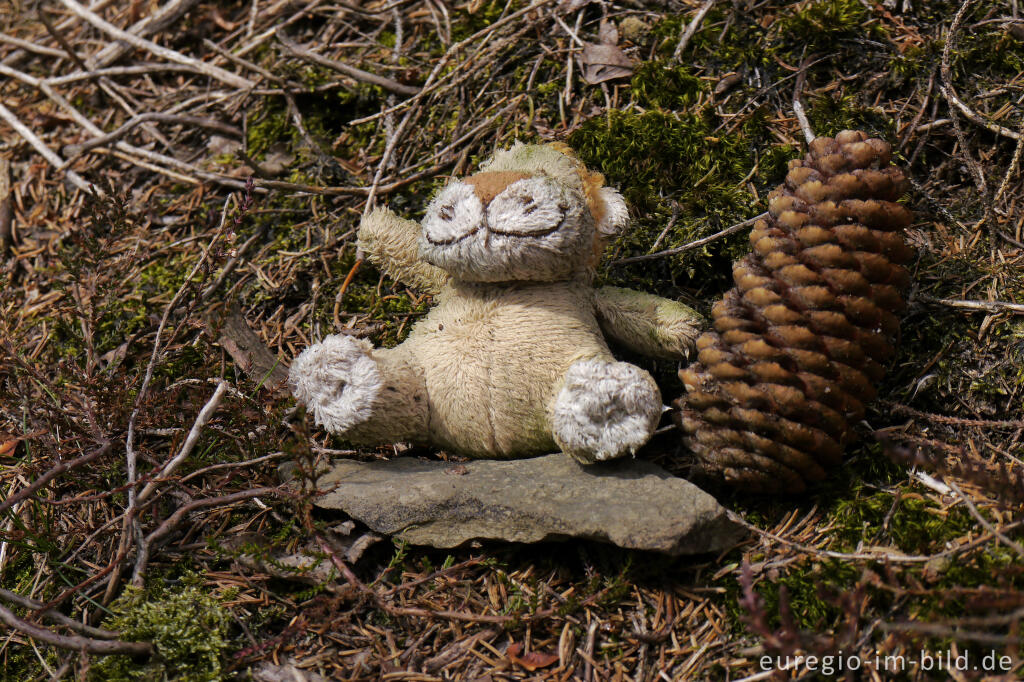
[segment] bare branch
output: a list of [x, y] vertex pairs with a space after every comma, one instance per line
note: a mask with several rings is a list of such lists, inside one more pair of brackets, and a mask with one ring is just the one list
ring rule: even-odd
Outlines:
[[0, 620], [9, 627], [40, 641], [60, 648], [102, 655], [119, 654], [124, 654], [132, 656], [150, 656], [153, 652], [152, 644], [144, 642], [126, 642], [115, 640], [95, 639], [72, 635], [61, 635], [35, 625], [19, 618], [11, 611], [0, 604]]
[[15, 504], [31, 496], [55, 478], [70, 470], [90, 462], [110, 452], [112, 443], [106, 442], [96, 450], [73, 460], [61, 462], [50, 469], [31, 484], [20, 490], [0, 503], [0, 514]]
[[678, 254], [701, 247], [709, 243], [739, 231], [756, 223], [757, 221], [768, 217], [768, 213], [763, 213], [733, 225], [706, 237], [694, 241], [682, 246], [650, 254], [645, 254], [616, 260], [611, 262], [612, 266], [621, 265], [657, 259]]
[[84, 143], [65, 146], [63, 151], [69, 157], [68, 162], [85, 152], [96, 147], [102, 146], [118, 140], [140, 124], [151, 121], [207, 128], [223, 134], [238, 138], [242, 138], [242, 131], [234, 127], [213, 119], [192, 116], [151, 112], [134, 117], [112, 132], [102, 136], [93, 138]]
[[282, 30], [277, 30], [276, 36], [283, 46], [293, 55], [300, 58], [335, 70], [357, 80], [377, 85], [390, 92], [403, 95], [415, 95], [420, 92], [420, 88], [403, 84], [391, 79], [377, 75], [323, 56], [301, 47], [289, 38]]
[[808, 119], [800, 97], [802, 91], [805, 83], [809, 60], [804, 60], [800, 68], [795, 85], [792, 104], [794, 112], [797, 118], [807, 143], [811, 143], [816, 137]]
[[286, 491], [278, 487], [261, 487], [212, 498], [205, 498], [193, 501], [180, 507], [159, 526], [146, 537], [146, 543], [150, 544], [170, 533], [182, 520], [187, 514], [197, 509], [214, 506], [226, 505], [264, 495], [285, 495]]
[[[116, 639], [121, 635], [117, 632], [111, 631], [93, 627], [75, 620], [53, 609], [48, 609], [39, 614], [44, 617], [74, 630], [82, 635], [94, 637], [100, 639]], [[5, 589], [0, 589], [0, 598], [28, 609], [39, 610], [44, 604], [35, 600]]]
[[678, 62], [682, 54], [692, 37], [700, 27], [706, 15], [715, 3], [715, 0], [705, 0], [704, 4], [699, 8], [696, 14], [687, 26], [680, 39], [673, 53], [671, 61]]
[[[179, 452], [160, 470], [158, 477], [168, 477], [191, 453], [203, 429], [217, 408], [227, 387], [227, 382], [220, 381], [213, 395], [200, 411], [186, 439]], [[158, 483], [152, 479], [137, 496], [137, 503], [144, 501], [153, 491]]]
[[113, 38], [172, 62], [192, 67], [203, 74], [233, 87], [244, 89], [251, 89], [255, 85], [252, 81], [218, 67], [182, 54], [164, 47], [114, 26], [98, 15], [84, 7], [75, 0], [59, 0], [59, 2], [78, 16]]
[[[28, 128], [0, 101], [0, 118], [4, 119], [14, 130], [54, 167], [59, 169], [65, 166], [64, 160], [52, 150], [47, 147], [45, 143]], [[83, 191], [89, 191], [90, 185], [73, 170], [65, 169], [64, 174], [70, 182]]]
[[1014, 303], [999, 301], [985, 301], [954, 299], [939, 299], [926, 296], [918, 296], [917, 298], [923, 302], [943, 305], [955, 308], [987, 312], [995, 314], [1000, 313], [1005, 313], [1024, 314], [1024, 304]]
[[967, 497], [953, 480], [949, 479], [945, 481], [946, 485], [954, 491], [966, 507], [971, 515], [984, 528], [1001, 542], [1012, 549], [1022, 558], [1024, 558], [1024, 548], [1020, 544], [1006, 536], [1006, 535], [986, 520], [971, 500]]
[[[127, 29], [130, 34], [141, 37], [162, 31], [186, 13], [196, 4], [199, 0], [171, 0], [147, 17], [140, 20]], [[103, 67], [112, 63], [129, 51], [129, 46], [122, 41], [109, 44], [88, 60], [92, 67]]]

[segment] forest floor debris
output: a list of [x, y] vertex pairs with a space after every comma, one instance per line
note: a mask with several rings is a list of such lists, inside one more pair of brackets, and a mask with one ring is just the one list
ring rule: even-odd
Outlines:
[[[1024, 453], [1024, 208], [1021, 171], [1024, 21], [1015, 2], [810, 0], [761, 2], [526, 0], [497, 1], [173, 0], [135, 2], [14, 0], [0, 4], [0, 501], [0, 665], [9, 679], [126, 679], [143, 674], [190, 680], [255, 679], [491, 680], [760, 679], [785, 655], [855, 656], [873, 677], [887, 680], [900, 660], [909, 679], [931, 679], [920, 653], [1007, 657], [1007, 669], [957, 671], [967, 680], [986, 673], [1016, 680], [1022, 669], [1021, 457]], [[730, 263], [747, 249], [745, 228], [810, 134], [831, 135], [849, 127], [889, 140], [915, 188], [903, 199], [918, 217], [908, 236], [919, 252], [897, 357], [841, 472], [807, 496], [764, 501], [713, 489], [752, 534], [716, 556], [668, 558], [583, 541], [530, 547], [492, 543], [440, 551], [330, 530], [344, 520], [312, 510], [314, 474], [335, 456], [370, 461], [413, 453], [454, 462], [446, 453], [409, 452], [402, 446], [356, 451], [313, 429], [278, 385], [287, 359], [327, 333], [346, 332], [393, 346], [431, 304], [361, 263], [353, 240], [360, 215], [374, 203], [416, 218], [435, 188], [513, 140], [566, 142], [625, 193], [635, 224], [608, 249], [598, 279], [682, 300], [704, 312], [730, 284]], [[685, 475], [688, 461], [669, 429], [639, 454]], [[674, 364], [631, 359], [655, 374], [666, 396], [681, 393]], [[275, 465], [296, 460], [306, 488], [281, 488]], [[320, 561], [311, 581], [305, 563], [271, 563], [274, 557], [307, 557]], [[149, 661], [99, 653], [153, 647]], [[805, 662], [780, 677], [814, 675]]]

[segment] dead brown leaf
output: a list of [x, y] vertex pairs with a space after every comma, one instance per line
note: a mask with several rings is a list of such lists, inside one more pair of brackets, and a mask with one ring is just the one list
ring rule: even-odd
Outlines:
[[633, 63], [623, 51], [615, 45], [594, 44], [587, 43], [584, 47], [579, 59], [583, 73], [583, 79], [589, 84], [593, 85], [620, 78], [630, 77], [633, 73]]
[[606, 19], [602, 19], [599, 25], [598, 34], [598, 39], [601, 44], [614, 46], [618, 44], [619, 40], [619, 32], [615, 24]]
[[509, 660], [531, 672], [551, 665], [559, 660], [558, 655], [538, 652], [529, 652], [519, 656], [524, 644], [515, 642], [510, 644], [506, 651]]

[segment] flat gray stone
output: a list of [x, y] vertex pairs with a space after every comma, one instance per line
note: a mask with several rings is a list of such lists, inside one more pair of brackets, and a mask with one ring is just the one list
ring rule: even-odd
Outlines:
[[375, 532], [395, 535], [411, 543], [447, 549], [475, 539], [495, 539], [527, 543], [576, 537], [608, 542], [626, 548], [656, 551], [674, 555], [716, 552], [733, 545], [746, 531], [726, 517], [726, 511], [712, 497], [685, 479], [674, 477], [650, 462], [628, 459], [583, 466], [562, 453], [535, 458], [508, 461], [486, 460], [458, 463], [401, 458], [370, 462], [337, 459], [317, 483], [318, 489], [330, 491], [315, 501], [317, 507], [340, 510], [368, 525]]

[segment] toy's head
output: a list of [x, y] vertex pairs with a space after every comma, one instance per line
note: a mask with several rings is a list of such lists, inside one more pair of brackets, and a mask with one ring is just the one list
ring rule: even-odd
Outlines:
[[463, 280], [488, 282], [517, 280], [554, 281], [566, 279], [595, 265], [606, 237], [618, 231], [627, 221], [627, 211], [621, 196], [613, 189], [603, 186], [603, 175], [588, 171], [564, 145], [524, 145], [518, 142], [510, 149], [497, 152], [476, 175], [449, 183], [428, 205], [419, 242], [421, 258]]

